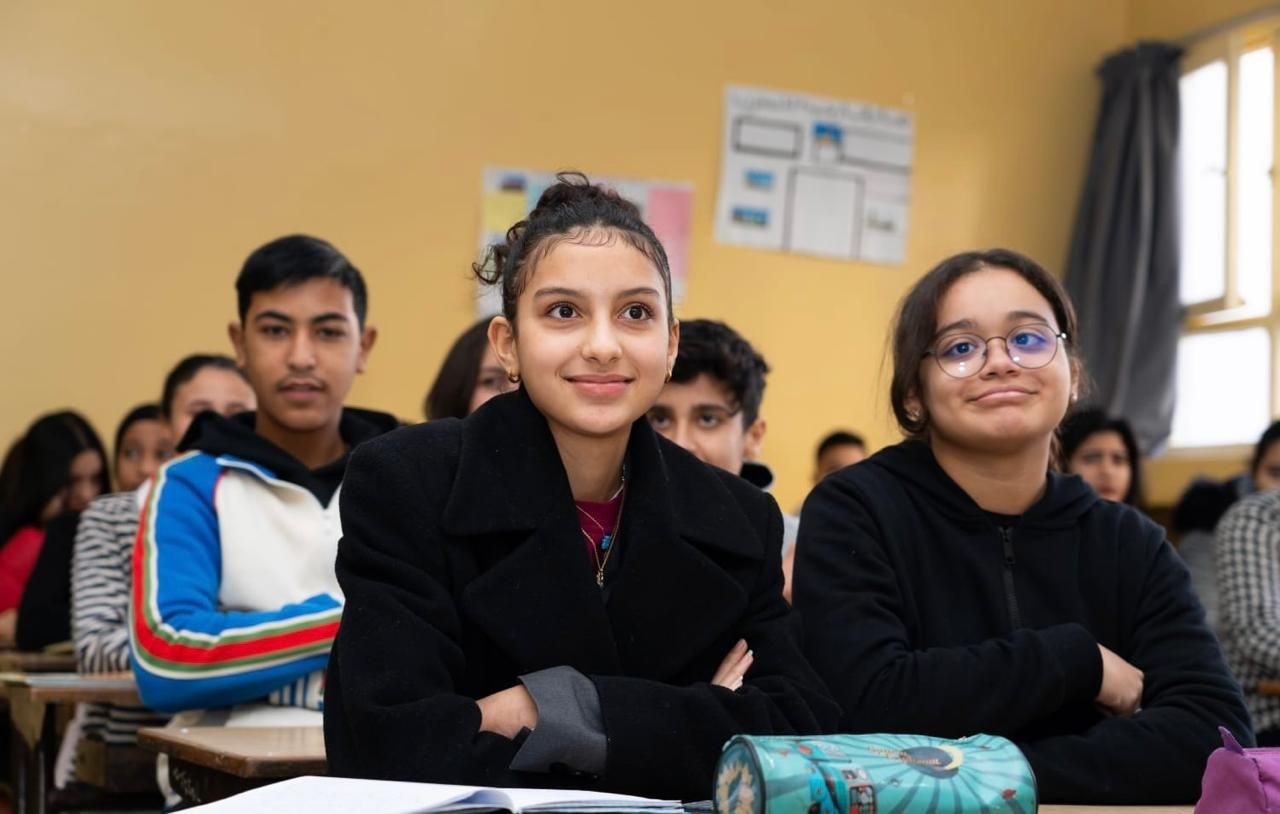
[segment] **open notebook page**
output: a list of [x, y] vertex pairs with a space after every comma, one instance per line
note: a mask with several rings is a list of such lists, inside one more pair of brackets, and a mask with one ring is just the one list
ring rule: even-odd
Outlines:
[[681, 811], [680, 803], [631, 796], [574, 790], [503, 789], [437, 784], [363, 780], [326, 777], [301, 777], [258, 788], [226, 799], [187, 810], [191, 814], [248, 814], [269, 811], [279, 814], [348, 814], [354, 810], [374, 814], [416, 814], [491, 809], [515, 811], [564, 811], [586, 814], [590, 812], [645, 812], [649, 814], [674, 814]]

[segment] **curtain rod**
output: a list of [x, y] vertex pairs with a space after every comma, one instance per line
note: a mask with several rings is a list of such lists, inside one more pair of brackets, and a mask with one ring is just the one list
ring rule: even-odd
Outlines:
[[1201, 41], [1237, 27], [1280, 14], [1280, 3], [1274, 3], [1224, 21], [1204, 27], [1177, 39], [1176, 43], [1185, 47], [1193, 45]]

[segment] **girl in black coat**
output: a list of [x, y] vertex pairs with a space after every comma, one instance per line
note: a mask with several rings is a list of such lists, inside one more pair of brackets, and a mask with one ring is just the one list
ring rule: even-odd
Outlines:
[[499, 270], [486, 278], [502, 287], [505, 314], [492, 320], [489, 340], [519, 391], [493, 399], [464, 420], [446, 419], [398, 431], [358, 448], [348, 466], [341, 502], [344, 532], [336, 567], [347, 603], [329, 663], [324, 730], [330, 771], [340, 775], [469, 784], [579, 787], [688, 799], [709, 797], [719, 747], [734, 733], [811, 733], [831, 731], [839, 712], [801, 655], [780, 583], [781, 516], [773, 500], [742, 480], [709, 467], [654, 434], [644, 417], [669, 375], [678, 340], [665, 253], [632, 204], [581, 179], [561, 178], [496, 251]]
[[1193, 802], [1207, 756], [1220, 741], [1216, 726], [1228, 726], [1243, 743], [1251, 739], [1247, 713], [1183, 568], [1159, 527], [1128, 505], [1101, 500], [1079, 477], [1048, 473], [1056, 430], [1082, 376], [1073, 349], [1075, 315], [1060, 285], [1035, 263], [1017, 254], [1000, 250], [954, 256], [923, 277], [903, 300], [894, 335], [893, 410], [909, 440], [824, 479], [804, 504], [797, 547], [794, 595], [812, 660], [843, 707], [844, 730], [910, 732], [957, 737], [983, 732], [1014, 738], [1033, 765], [1042, 801], [1069, 803]]

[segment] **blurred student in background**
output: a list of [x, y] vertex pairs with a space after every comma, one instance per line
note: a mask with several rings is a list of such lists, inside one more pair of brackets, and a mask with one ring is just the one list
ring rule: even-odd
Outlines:
[[99, 437], [87, 420], [75, 412], [63, 411], [42, 416], [10, 447], [0, 468], [0, 643], [13, 644], [19, 604], [44, 542], [47, 526], [63, 512], [79, 513], [93, 498], [110, 490], [105, 451]]
[[860, 435], [846, 430], [836, 430], [824, 437], [817, 446], [815, 454], [815, 466], [812, 478], [812, 482], [815, 486], [827, 476], [834, 472], [864, 460], [867, 454], [866, 442]]
[[1059, 428], [1060, 454], [1060, 468], [1066, 473], [1079, 475], [1104, 499], [1128, 504], [1141, 509], [1143, 500], [1141, 454], [1134, 434], [1128, 422], [1122, 418], [1110, 417], [1101, 409], [1087, 408], [1072, 412]]
[[1204, 606], [1210, 626], [1222, 638], [1222, 616], [1220, 612], [1217, 573], [1215, 530], [1220, 520], [1238, 500], [1255, 492], [1265, 492], [1280, 488], [1280, 420], [1271, 424], [1261, 435], [1252, 452], [1248, 471], [1226, 481], [1198, 478], [1183, 493], [1174, 509], [1172, 525], [1179, 538], [1178, 551], [1191, 573], [1193, 586]]
[[487, 333], [491, 317], [487, 317], [475, 323], [460, 335], [450, 348], [424, 401], [424, 411], [427, 421], [450, 417], [464, 418], [492, 397], [514, 390], [518, 386], [510, 381], [490, 345]]

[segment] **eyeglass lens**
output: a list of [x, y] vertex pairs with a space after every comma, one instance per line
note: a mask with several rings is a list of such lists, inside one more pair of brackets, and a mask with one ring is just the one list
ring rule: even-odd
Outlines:
[[956, 378], [964, 378], [975, 374], [983, 367], [989, 342], [998, 339], [1003, 340], [1008, 354], [1013, 362], [1024, 369], [1034, 369], [1043, 367], [1051, 361], [1056, 353], [1058, 336], [1048, 325], [1038, 324], [1017, 326], [1005, 336], [986, 339], [972, 334], [954, 334], [943, 337], [936, 343], [933, 354], [944, 372]]

